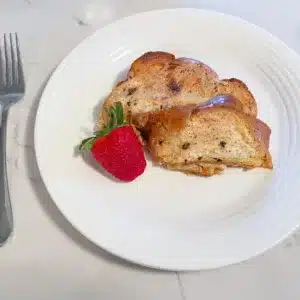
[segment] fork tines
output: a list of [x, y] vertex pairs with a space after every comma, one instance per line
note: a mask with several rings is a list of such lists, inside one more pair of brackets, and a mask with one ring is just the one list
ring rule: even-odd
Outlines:
[[15, 93], [24, 92], [25, 86], [24, 82], [22, 62], [20, 53], [19, 42], [17, 33], [13, 34], [12, 33], [8, 34], [4, 34], [2, 42], [0, 40], [0, 90], [9, 88], [15, 92]]

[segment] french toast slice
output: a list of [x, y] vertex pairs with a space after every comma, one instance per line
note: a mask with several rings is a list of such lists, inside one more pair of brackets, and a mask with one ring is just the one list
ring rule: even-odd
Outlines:
[[271, 156], [268, 149], [271, 130], [265, 123], [255, 117], [247, 115], [243, 112], [241, 102], [231, 96], [227, 102], [216, 103], [212, 106], [210, 101], [203, 105], [189, 105], [140, 114], [133, 119], [133, 123], [143, 132], [147, 141], [147, 145], [154, 161], [170, 169], [179, 171], [207, 176], [222, 173], [227, 166], [234, 167], [241, 167], [247, 169], [259, 167], [271, 169], [273, 168]]
[[[214, 96], [221, 94], [230, 94], [236, 97], [243, 105], [243, 112], [249, 115], [257, 116], [257, 108], [256, 101], [244, 82], [234, 78], [219, 80], [218, 76], [215, 71], [205, 64], [197, 60], [188, 58], [177, 58], [171, 53], [156, 51], [158, 52], [148, 52], [135, 60], [132, 64], [126, 79], [118, 83], [105, 101], [103, 107], [107, 108], [117, 101], [122, 103], [126, 116], [130, 116], [146, 112], [155, 111], [174, 106], [183, 106], [189, 104], [199, 104]], [[106, 119], [105, 109], [103, 109], [99, 117], [99, 128]]]

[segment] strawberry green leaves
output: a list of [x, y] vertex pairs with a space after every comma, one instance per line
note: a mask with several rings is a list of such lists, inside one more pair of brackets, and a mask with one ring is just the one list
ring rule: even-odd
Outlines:
[[115, 105], [108, 109], [106, 111], [109, 117], [109, 122], [107, 126], [112, 129], [113, 129], [127, 125], [127, 123], [124, 119], [124, 115], [123, 108], [122, 104], [119, 102], [118, 101]]
[[93, 145], [96, 138], [97, 137], [90, 137], [85, 139], [80, 143], [79, 148], [80, 152], [81, 150], [90, 151]]
[[128, 125], [128, 124], [124, 118], [124, 113], [122, 103], [118, 102], [109, 108], [105, 110], [108, 116], [108, 122], [106, 126], [101, 130], [97, 131], [94, 132], [94, 136], [84, 139], [79, 146], [79, 150], [81, 150], [90, 151], [96, 139], [101, 137], [108, 136], [112, 130]]
[[124, 182], [129, 182], [134, 180], [144, 172], [146, 167], [146, 162], [142, 145], [132, 126], [126, 122], [124, 115], [123, 107], [121, 103], [117, 103], [106, 110], [107, 118], [107, 124], [100, 130], [94, 132], [94, 135], [83, 140], [79, 146], [79, 150], [88, 151], [98, 164], [100, 164], [103, 169], [117, 179]]

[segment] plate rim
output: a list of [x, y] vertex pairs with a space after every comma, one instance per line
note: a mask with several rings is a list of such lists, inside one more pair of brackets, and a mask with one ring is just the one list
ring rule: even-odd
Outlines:
[[47, 82], [40, 97], [35, 117], [34, 128], [34, 150], [38, 167], [42, 180], [47, 191], [55, 205], [72, 227], [94, 244], [111, 254], [120, 258], [125, 261], [128, 261], [136, 265], [140, 265], [145, 267], [163, 270], [174, 271], [191, 271], [209, 269], [214, 269], [225, 266], [237, 264], [248, 260], [262, 254], [266, 251], [272, 248], [291, 234], [296, 231], [300, 224], [300, 220], [285, 236], [280, 237], [274, 244], [267, 246], [248, 257], [235, 259], [236, 260], [231, 259], [232, 262], [215, 265], [211, 262], [204, 266], [194, 265], [196, 266], [175, 266], [167, 262], [162, 267], [161, 263], [156, 264], [154, 259], [149, 263], [123, 255], [122, 251], [117, 251], [102, 243], [96, 241], [87, 233], [83, 230], [74, 222], [69, 217], [59, 205], [51, 193], [51, 189], [45, 176], [41, 166], [42, 165], [37, 144], [38, 129], [41, 117], [40, 117], [42, 109], [41, 108], [46, 94], [51, 91], [50, 87], [53, 79], [64, 67], [69, 57], [73, 55], [74, 52], [89, 39], [96, 35], [104, 28], [111, 26], [116, 26], [117, 23], [126, 21], [128, 19], [148, 14], [176, 12], [181, 11], [197, 11], [201, 13], [209, 13], [215, 16], [228, 17], [236, 21], [241, 22], [266, 35], [275, 42], [282, 46], [300, 62], [300, 57], [297, 52], [276, 36], [264, 28], [250, 22], [238, 16], [224, 13], [209, 9], [189, 8], [171, 8], [167, 9], [156, 9], [132, 14], [125, 17], [114, 20], [97, 29], [91, 34], [86, 37], [67, 53], [62, 60], [58, 63]]

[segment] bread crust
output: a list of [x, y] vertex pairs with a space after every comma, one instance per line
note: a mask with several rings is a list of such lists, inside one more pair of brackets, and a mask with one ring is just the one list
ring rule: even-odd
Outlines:
[[249, 169], [260, 167], [269, 169], [273, 169], [272, 159], [268, 149], [271, 130], [264, 122], [252, 116], [249, 116], [232, 104], [228, 105], [203, 106], [191, 105], [180, 107], [174, 107], [169, 109], [156, 112], [151, 112], [142, 114], [136, 117], [139, 126], [143, 125], [143, 130], [147, 132], [148, 136], [147, 145], [154, 161], [170, 169], [182, 171], [186, 173], [190, 173], [208, 176], [222, 173], [227, 166]]
[[[200, 104], [217, 95], [224, 94], [229, 94], [233, 95], [242, 103], [244, 113], [254, 116], [257, 116], [257, 107], [255, 99], [245, 83], [235, 78], [219, 80], [217, 73], [207, 65], [195, 59], [181, 57], [176, 59], [174, 55], [170, 53], [159, 51], [154, 52], [147, 52], [133, 62], [129, 71], [126, 79], [117, 84], [105, 101], [103, 107], [108, 107], [117, 101], [122, 103], [127, 117], [138, 114], [143, 112], [156, 111], [173, 106], [181, 106], [189, 104]], [[98, 127], [102, 127], [106, 120], [106, 116], [103, 109], [99, 117]]]
[[[145, 53], [133, 62], [125, 79], [117, 84], [105, 101], [99, 117], [98, 127], [102, 127], [106, 120], [105, 109], [117, 102], [121, 102], [127, 119], [134, 127], [140, 139], [149, 149], [154, 161], [172, 170], [177, 170], [189, 174], [195, 174], [205, 176], [220, 174], [229, 166], [249, 169], [259, 167], [273, 169], [272, 158], [268, 150], [271, 131], [269, 127], [257, 118], [257, 105], [253, 95], [245, 83], [236, 78], [224, 79], [219, 79], [218, 75], [212, 68], [200, 61], [189, 58], [177, 58], [171, 53], [159, 51]], [[178, 150], [178, 145], [184, 146], [182, 139], [187, 139], [189, 144], [197, 145], [197, 138], [191, 138], [191, 133], [188, 129], [193, 122], [200, 125], [195, 127], [201, 139], [211, 150], [210, 155], [201, 153], [200, 146], [195, 150], [200, 151], [197, 156], [186, 156], [189, 150], [185, 149]], [[220, 145], [214, 148], [220, 136], [209, 130], [208, 126], [215, 127], [215, 132], [221, 133], [222, 138], [226, 136], [227, 147], [236, 154], [231, 156], [220, 151]], [[170, 145], [159, 143], [163, 140], [168, 141]], [[233, 146], [233, 136], [236, 140], [237, 146]], [[227, 136], [223, 129], [228, 129]]]

